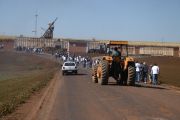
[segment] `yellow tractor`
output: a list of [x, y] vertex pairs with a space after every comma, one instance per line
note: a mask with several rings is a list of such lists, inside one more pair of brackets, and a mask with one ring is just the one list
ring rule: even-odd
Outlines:
[[[106, 49], [107, 47], [107, 56], [105, 56], [99, 57], [98, 62], [98, 64], [96, 64], [93, 66], [92, 75], [92, 80], [94, 83], [98, 83], [102, 85], [107, 85], [108, 83], [109, 77], [113, 77], [116, 80], [117, 84], [128, 85], [132, 85], [132, 87], [135, 83], [135, 62], [133, 58], [128, 56], [128, 41], [109, 41], [107, 44]], [[116, 46], [121, 53], [120, 61], [116, 64], [114, 65], [113, 63], [114, 59], [111, 54], [112, 52], [112, 48]]]

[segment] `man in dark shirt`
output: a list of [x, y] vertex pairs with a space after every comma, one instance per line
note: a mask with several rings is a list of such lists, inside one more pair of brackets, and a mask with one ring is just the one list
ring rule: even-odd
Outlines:
[[117, 48], [116, 46], [112, 52], [112, 59], [113, 57], [111, 68], [111, 72], [113, 77], [118, 81], [119, 80], [119, 76], [121, 69], [120, 63], [121, 57], [121, 52], [117, 50], [119, 49]]

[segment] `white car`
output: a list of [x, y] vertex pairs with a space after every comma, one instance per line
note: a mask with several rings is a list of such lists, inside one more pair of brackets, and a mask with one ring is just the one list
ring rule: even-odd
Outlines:
[[68, 62], [64, 62], [64, 64], [62, 66], [62, 75], [64, 75], [66, 73], [73, 73], [77, 74], [78, 71], [77, 66], [75, 62], [67, 61]]

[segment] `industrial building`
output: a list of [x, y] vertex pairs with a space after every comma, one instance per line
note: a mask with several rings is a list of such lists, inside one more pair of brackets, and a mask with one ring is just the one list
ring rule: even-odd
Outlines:
[[[19, 46], [29, 48], [35, 48], [54, 47], [58, 46], [61, 48], [67, 49], [67, 51], [71, 54], [85, 54], [90, 50], [99, 50], [104, 49], [104, 44], [105, 46], [108, 42], [108, 40], [83, 40], [63, 38], [57, 39], [52, 39], [38, 38], [34, 38], [20, 37], [15, 39], [14, 47], [18, 47]], [[128, 41], [129, 46], [128, 49], [129, 54], [134, 55], [143, 55], [162, 56], [171, 56], [180, 57], [180, 43], [167, 42], [163, 42], [137, 41]]]

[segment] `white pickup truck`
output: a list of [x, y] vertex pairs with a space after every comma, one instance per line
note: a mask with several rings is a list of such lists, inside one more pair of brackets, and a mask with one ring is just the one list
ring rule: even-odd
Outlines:
[[73, 73], [77, 74], [78, 70], [76, 63], [71, 61], [66, 61], [68, 62], [64, 62], [62, 66], [62, 75], [65, 75], [65, 73]]

